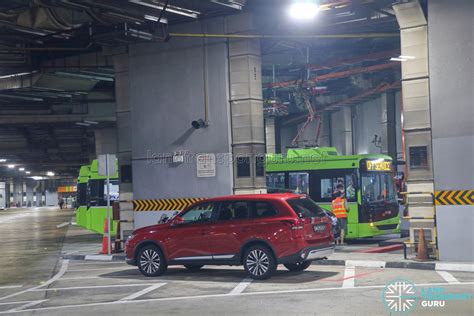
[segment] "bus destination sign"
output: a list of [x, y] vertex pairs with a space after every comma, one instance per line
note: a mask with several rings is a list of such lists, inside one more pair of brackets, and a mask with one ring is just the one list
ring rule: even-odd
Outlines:
[[391, 161], [377, 160], [371, 160], [373, 161], [368, 160], [367, 162], [366, 160], [366, 165], [367, 171], [391, 171], [391, 165], [392, 167]]

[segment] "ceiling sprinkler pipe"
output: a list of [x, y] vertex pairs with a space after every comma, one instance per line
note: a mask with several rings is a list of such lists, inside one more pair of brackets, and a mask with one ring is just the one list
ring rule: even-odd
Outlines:
[[202, 33], [169, 33], [169, 36], [174, 37], [192, 37], [215, 38], [235, 38], [258, 39], [336, 39], [365, 38], [393, 37], [398, 37], [401, 35], [397, 32], [395, 33], [360, 33], [338, 34], [318, 34], [310, 35], [312, 34], [303, 35], [299, 34], [291, 35], [281, 35], [259, 34], [224, 34]]

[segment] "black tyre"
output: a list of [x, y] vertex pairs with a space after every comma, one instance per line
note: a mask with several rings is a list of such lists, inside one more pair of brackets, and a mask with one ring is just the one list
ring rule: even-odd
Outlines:
[[205, 265], [193, 265], [187, 264], [189, 265], [184, 265], [184, 267], [193, 272], [198, 271]]
[[164, 257], [161, 251], [157, 246], [152, 245], [148, 245], [139, 250], [137, 260], [137, 264], [140, 271], [144, 276], [151, 277], [162, 275], [167, 269], [167, 265]]
[[250, 277], [254, 279], [261, 280], [270, 278], [274, 273], [276, 271], [277, 265], [276, 261], [271, 250], [264, 246], [256, 245], [258, 246], [253, 246], [246, 250], [243, 259], [243, 263], [245, 270]]
[[311, 261], [302, 261], [304, 262], [289, 263], [283, 265], [290, 271], [302, 271], [306, 269], [311, 265]]

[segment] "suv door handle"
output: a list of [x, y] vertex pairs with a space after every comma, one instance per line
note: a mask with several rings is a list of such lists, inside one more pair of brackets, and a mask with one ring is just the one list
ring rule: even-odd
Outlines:
[[247, 232], [251, 230], [252, 229], [248, 227], [245, 227], [241, 228], [242, 233], [243, 232]]

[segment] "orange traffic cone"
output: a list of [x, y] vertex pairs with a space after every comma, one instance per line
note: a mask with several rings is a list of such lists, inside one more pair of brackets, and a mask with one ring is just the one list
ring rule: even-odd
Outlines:
[[108, 234], [109, 236], [108, 227], [108, 221], [107, 217], [104, 221], [104, 231], [102, 245], [102, 249], [100, 252], [100, 254], [108, 254], [109, 245], [108, 242]]
[[428, 259], [428, 253], [426, 242], [425, 240], [424, 229], [421, 229], [419, 230], [418, 247], [416, 260], [420, 261], [424, 261]]

